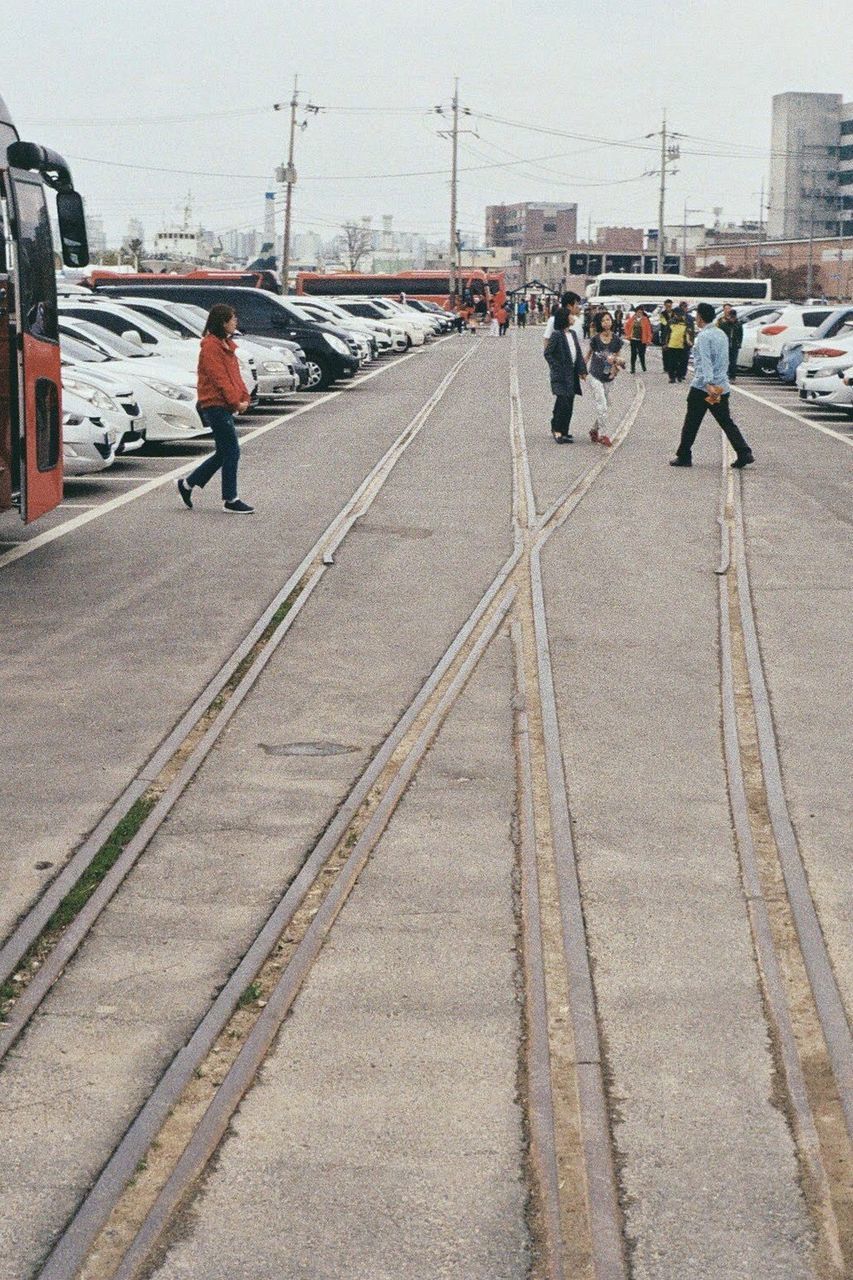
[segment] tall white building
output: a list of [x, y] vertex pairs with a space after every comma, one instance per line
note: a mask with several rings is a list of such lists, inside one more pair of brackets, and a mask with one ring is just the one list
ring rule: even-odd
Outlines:
[[798, 239], [838, 234], [843, 215], [846, 235], [853, 231], [853, 103], [843, 103], [842, 95], [792, 92], [773, 96], [770, 193], [767, 226], [768, 238]]

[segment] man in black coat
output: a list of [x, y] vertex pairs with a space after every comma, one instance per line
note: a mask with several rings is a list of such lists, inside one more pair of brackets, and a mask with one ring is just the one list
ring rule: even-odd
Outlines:
[[730, 381], [736, 379], [737, 369], [737, 358], [743, 342], [743, 327], [732, 304], [724, 304], [722, 315], [717, 321], [717, 325], [726, 335], [729, 345], [729, 366], [728, 375]]
[[581, 382], [587, 378], [587, 368], [583, 357], [579, 340], [571, 325], [580, 311], [580, 297], [571, 293], [569, 304], [558, 308], [554, 314], [554, 331], [545, 346], [544, 356], [549, 366], [551, 390], [555, 397], [551, 423], [552, 436], [560, 444], [574, 441], [570, 429], [575, 397], [582, 394]]

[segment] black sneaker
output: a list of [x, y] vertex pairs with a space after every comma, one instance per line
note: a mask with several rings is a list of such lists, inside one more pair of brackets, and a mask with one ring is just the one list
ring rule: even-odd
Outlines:
[[735, 469], [741, 469], [755, 462], [754, 456], [751, 451], [740, 455], [732, 462], [731, 467]]
[[248, 504], [239, 499], [224, 502], [224, 510], [232, 513], [247, 514], [254, 513], [254, 508]]
[[673, 467], [692, 467], [692, 459], [686, 459], [676, 456], [674, 459], [670, 460], [669, 465]]
[[177, 486], [180, 497], [188, 509], [192, 509], [193, 504], [191, 494], [192, 490], [192, 486], [188, 484], [184, 478], [180, 478], [177, 482]]

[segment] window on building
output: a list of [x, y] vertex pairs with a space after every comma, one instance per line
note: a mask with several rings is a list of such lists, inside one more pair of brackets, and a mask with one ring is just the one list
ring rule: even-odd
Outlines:
[[550, 233], [556, 233], [557, 229], [557, 221], [549, 220], [543, 222], [543, 232], [547, 234]]

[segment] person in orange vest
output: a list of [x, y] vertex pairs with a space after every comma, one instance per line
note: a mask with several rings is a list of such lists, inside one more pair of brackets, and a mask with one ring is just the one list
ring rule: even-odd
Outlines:
[[500, 303], [495, 310], [499, 325], [499, 332], [500, 336], [504, 336], [507, 332], [509, 325], [509, 313], [505, 303]]
[[646, 349], [652, 340], [652, 333], [651, 324], [647, 315], [641, 304], [637, 304], [633, 312], [627, 319], [624, 326], [624, 332], [630, 343], [630, 366], [632, 375], [636, 372], [636, 366], [638, 359], [642, 370], [646, 373], [646, 361], [645, 357]]

